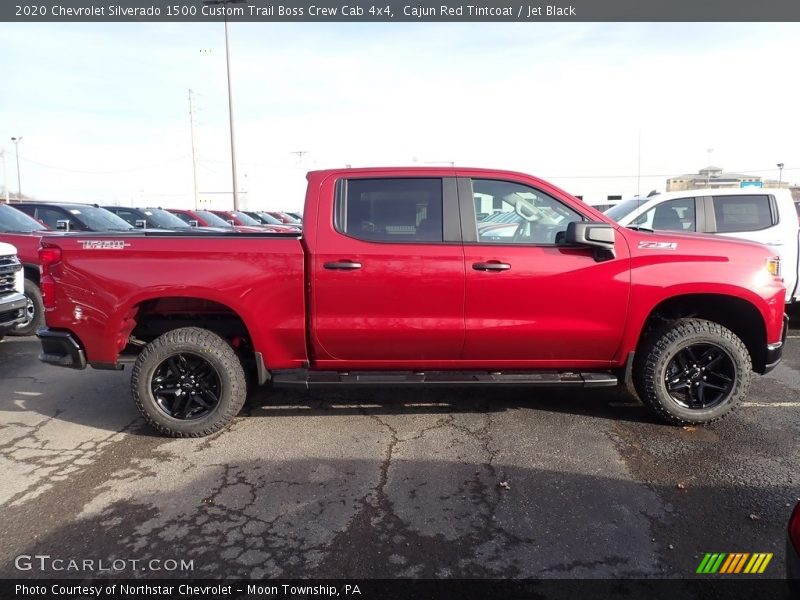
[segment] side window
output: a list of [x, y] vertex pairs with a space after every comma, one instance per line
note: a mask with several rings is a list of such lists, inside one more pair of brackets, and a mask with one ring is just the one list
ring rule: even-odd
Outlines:
[[477, 221], [479, 243], [528, 244], [555, 244], [558, 240], [557, 236], [566, 231], [568, 223], [583, 220], [581, 215], [554, 198], [538, 190], [521, 184], [497, 180], [485, 180], [475, 179], [472, 183], [475, 210]]
[[717, 232], [736, 232], [755, 231], [765, 229], [774, 225], [778, 220], [774, 218], [769, 195], [729, 195], [727, 196], [713, 196], [713, 202], [716, 222]]
[[443, 242], [443, 195], [441, 179], [398, 178], [394, 179], [354, 179], [341, 182], [337, 192], [335, 213], [337, 230], [352, 237], [369, 241], [392, 242]]
[[681, 198], [660, 203], [635, 219], [632, 224], [658, 231], [697, 231], [696, 220], [696, 205], [695, 198]]
[[37, 207], [37, 217], [51, 229], [56, 230], [57, 228], [57, 221], [62, 220], [68, 220], [70, 230], [77, 231], [81, 231], [86, 230], [84, 226], [74, 218], [68, 214], [56, 209], [45, 207]]

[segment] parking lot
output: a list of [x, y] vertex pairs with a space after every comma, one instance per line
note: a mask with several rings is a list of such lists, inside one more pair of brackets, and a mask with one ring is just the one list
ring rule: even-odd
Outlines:
[[[256, 391], [230, 430], [202, 440], [173, 440], [155, 436], [137, 415], [128, 390], [129, 372], [75, 371], [40, 365], [36, 338], [9, 338], [0, 345], [0, 441], [3, 484], [0, 488], [0, 561], [3, 577], [84, 577], [113, 562], [122, 577], [146, 577], [683, 577], [692, 575], [705, 552], [775, 552], [765, 577], [783, 577], [786, 521], [800, 494], [800, 325], [794, 321], [783, 363], [766, 378], [756, 377], [747, 403], [726, 420], [705, 429], [658, 425], [644, 408], [617, 390], [510, 389], [319, 392]], [[51, 563], [20, 563], [16, 556], [37, 555], [96, 562], [87, 570], [59, 570]]]

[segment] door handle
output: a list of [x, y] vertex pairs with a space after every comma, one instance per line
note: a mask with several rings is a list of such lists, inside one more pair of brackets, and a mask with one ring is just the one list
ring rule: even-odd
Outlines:
[[488, 262], [484, 263], [473, 263], [472, 267], [474, 270], [487, 271], [499, 271], [510, 270], [512, 266], [508, 263], [496, 262]]
[[352, 270], [359, 269], [363, 266], [360, 262], [346, 261], [342, 261], [338, 262], [328, 262], [323, 265], [325, 269], [334, 270]]

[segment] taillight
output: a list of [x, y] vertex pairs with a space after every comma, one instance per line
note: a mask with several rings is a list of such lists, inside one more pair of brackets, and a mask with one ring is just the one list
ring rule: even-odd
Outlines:
[[39, 261], [43, 270], [61, 261], [62, 253], [60, 247], [49, 245], [42, 245], [38, 251]]
[[43, 243], [38, 252], [40, 267], [40, 289], [43, 300], [43, 304], [46, 309], [50, 309], [55, 307], [55, 282], [50, 274], [50, 267], [61, 261], [62, 253], [59, 247], [51, 245], [46, 245]]
[[796, 551], [800, 554], [800, 503], [798, 503], [793, 512], [789, 525], [789, 537]]

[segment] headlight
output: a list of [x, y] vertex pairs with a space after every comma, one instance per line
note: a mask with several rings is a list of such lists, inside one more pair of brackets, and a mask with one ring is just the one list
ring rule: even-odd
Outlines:
[[776, 256], [766, 259], [766, 268], [768, 272], [772, 275], [776, 277], [781, 277], [781, 262], [780, 258]]

